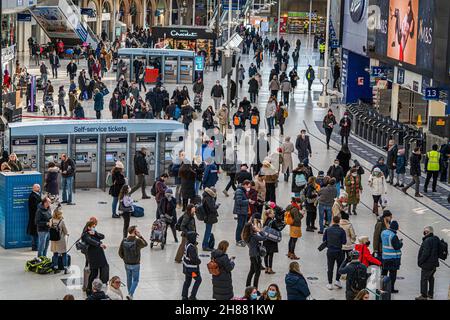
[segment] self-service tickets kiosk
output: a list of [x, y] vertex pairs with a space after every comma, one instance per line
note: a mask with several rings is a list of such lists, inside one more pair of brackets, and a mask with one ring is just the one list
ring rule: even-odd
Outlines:
[[95, 188], [97, 185], [98, 159], [98, 136], [78, 136], [74, 138], [74, 160], [76, 164], [76, 171], [77, 171], [75, 183], [75, 187], [80, 188]]
[[[159, 157], [160, 161], [159, 165], [161, 172], [166, 172], [167, 174], [170, 164], [178, 157], [179, 151], [184, 150], [184, 135], [181, 133], [163, 133], [165, 134], [160, 134], [159, 139], [159, 150], [160, 154]], [[174, 180], [172, 176], [167, 183], [174, 184], [175, 182]]]
[[100, 167], [105, 169], [101, 178], [102, 184], [103, 186], [107, 175], [112, 169], [117, 161], [121, 161], [123, 164], [125, 169], [124, 172], [125, 176], [127, 176], [129, 172], [126, 172], [128, 159], [128, 151], [127, 153], [128, 146], [128, 142], [127, 135], [122, 135], [118, 136], [103, 136], [104, 142], [102, 146], [104, 149], [103, 156], [103, 162]]
[[38, 141], [37, 137], [30, 138], [24, 137], [20, 137], [11, 139], [11, 153], [16, 153], [18, 160], [22, 163], [23, 171], [31, 171], [38, 170]]
[[[157, 170], [156, 156], [157, 144], [157, 134], [136, 134], [131, 136], [132, 141], [135, 141], [134, 149], [132, 145], [131, 150], [131, 155], [133, 160], [137, 152], [145, 148], [146, 150], [146, 160], [148, 168], [149, 174], [147, 177], [147, 185], [152, 185], [155, 180], [160, 173]], [[133, 173], [130, 176], [132, 184], [136, 183], [135, 182], [135, 177]], [[131, 172], [134, 173], [134, 161], [132, 161], [132, 168]]]
[[51, 161], [58, 167], [60, 167], [62, 154], [68, 154], [69, 147], [68, 144], [68, 136], [44, 136], [42, 146], [44, 152], [41, 152], [41, 156], [43, 156], [43, 161], [40, 162], [41, 166], [41, 172], [47, 173], [48, 169], [48, 165]]

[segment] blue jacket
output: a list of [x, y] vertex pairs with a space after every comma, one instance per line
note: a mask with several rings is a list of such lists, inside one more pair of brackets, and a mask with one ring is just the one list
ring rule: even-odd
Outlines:
[[205, 169], [203, 177], [202, 184], [204, 188], [208, 187], [214, 187], [218, 180], [218, 168], [216, 164], [214, 163], [210, 163], [212, 164], [207, 165]]
[[294, 272], [290, 272], [285, 276], [285, 280], [287, 295], [287, 300], [305, 300], [310, 295], [310, 291], [307, 283], [303, 275]]
[[396, 161], [396, 173], [399, 174], [405, 174], [406, 172], [406, 157], [403, 153], [403, 155], [398, 155]]
[[236, 191], [235, 190], [234, 201], [234, 205], [233, 214], [239, 215], [243, 215], [247, 216], [248, 214], [248, 209], [249, 201], [245, 193], [245, 189], [242, 187], [238, 187]]
[[98, 92], [94, 97], [94, 110], [97, 111], [102, 111], [104, 107], [104, 103], [103, 94], [100, 92]]
[[388, 260], [396, 259], [400, 260], [401, 258], [401, 249], [403, 245], [403, 244], [398, 238], [397, 233], [390, 229], [386, 229], [388, 230], [384, 230], [381, 234], [382, 248], [382, 257], [383, 261]]
[[333, 224], [333, 225], [327, 228], [324, 233], [323, 238], [323, 242], [327, 242], [327, 246], [329, 254], [330, 253], [334, 253], [341, 252], [342, 250], [342, 245], [345, 245], [347, 242], [346, 238], [346, 234], [343, 228], [336, 224]]

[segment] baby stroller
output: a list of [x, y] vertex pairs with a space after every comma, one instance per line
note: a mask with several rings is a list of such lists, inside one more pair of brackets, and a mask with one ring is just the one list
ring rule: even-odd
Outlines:
[[168, 226], [165, 220], [163, 219], [156, 219], [152, 225], [152, 227], [150, 239], [150, 248], [153, 248], [154, 245], [156, 245], [160, 244], [162, 250], [163, 250], [166, 243], [166, 236], [167, 226]]
[[42, 112], [43, 111], [44, 116], [51, 116], [55, 114], [54, 106], [54, 102], [52, 97], [51, 96], [47, 96], [45, 99], [43, 108]]
[[202, 95], [200, 94], [195, 94], [194, 99], [194, 109], [198, 112], [202, 112], [201, 103], [202, 105]]

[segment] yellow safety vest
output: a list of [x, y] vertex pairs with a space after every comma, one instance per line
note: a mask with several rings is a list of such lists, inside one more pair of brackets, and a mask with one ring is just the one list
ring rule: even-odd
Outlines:
[[440, 157], [440, 153], [436, 151], [432, 150], [432, 151], [427, 152], [427, 156], [428, 160], [427, 165], [427, 171], [438, 171], [440, 170], [439, 161]]
[[325, 44], [320, 44], [319, 49], [321, 53], [324, 52], [325, 52]]

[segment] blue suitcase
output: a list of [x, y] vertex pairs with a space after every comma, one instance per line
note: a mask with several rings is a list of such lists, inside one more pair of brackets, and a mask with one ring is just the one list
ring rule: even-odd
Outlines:
[[130, 214], [134, 217], [138, 217], [137, 218], [145, 216], [144, 215], [144, 208], [141, 207], [136, 205], [133, 205], [134, 209], [134, 211]]

